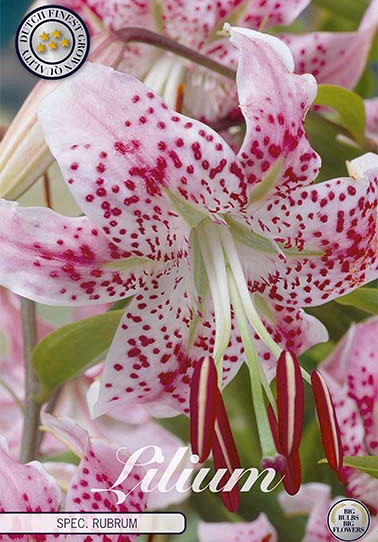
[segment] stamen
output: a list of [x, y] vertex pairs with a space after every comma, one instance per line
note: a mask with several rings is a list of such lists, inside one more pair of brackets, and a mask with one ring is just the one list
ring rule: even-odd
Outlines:
[[[215, 429], [215, 433], [212, 450], [213, 449], [214, 464], [216, 469], [227, 469], [228, 472], [223, 476], [222, 481], [223, 488], [226, 485], [235, 470], [241, 468], [240, 459], [232, 433], [230, 424], [221, 393], [218, 390], [218, 396]], [[221, 496], [226, 508], [231, 512], [236, 512], [239, 504], [239, 493], [238, 486], [236, 485], [229, 491], [222, 491]]]
[[220, 235], [225, 252], [227, 256], [238, 291], [246, 314], [251, 325], [258, 335], [277, 358], [278, 358], [282, 350], [275, 342], [265, 327], [259, 316], [253, 303], [251, 297], [248, 287], [235, 245], [231, 234], [227, 228], [219, 228]]
[[301, 466], [298, 448], [294, 448], [291, 454], [286, 456], [283, 453], [281, 446], [279, 435], [279, 426], [276, 418], [270, 406], [268, 406], [268, 413], [269, 421], [274, 439], [279, 455], [272, 458], [264, 458], [261, 463], [262, 467], [267, 468], [273, 462], [274, 468], [284, 475], [283, 480], [283, 484], [288, 494], [295, 495], [300, 489], [302, 478]]
[[192, 450], [194, 454], [198, 455], [201, 463], [205, 462], [211, 451], [215, 426], [217, 400], [218, 396], [217, 377], [216, 369], [212, 359], [206, 358], [197, 364], [193, 373], [190, 398], [190, 437]]
[[[253, 402], [260, 442], [262, 451], [262, 455], [268, 457], [275, 456], [276, 450], [272, 436], [265, 405], [259, 371], [257, 354], [250, 336], [250, 332], [243, 308], [239, 293], [233, 276], [230, 271], [228, 274], [230, 295], [239, 330], [242, 340], [249, 368]], [[276, 408], [274, 400], [271, 407]]]
[[166, 81], [164, 92], [162, 96], [165, 102], [173, 108], [176, 104], [177, 100], [177, 89], [180, 84], [184, 78], [186, 69], [182, 58], [176, 58], [173, 64]]
[[183, 104], [184, 98], [185, 87], [184, 83], [180, 83], [177, 88], [176, 95], [176, 103], [175, 110], [179, 113], [181, 113], [183, 108]]
[[301, 438], [304, 420], [304, 391], [299, 362], [294, 355], [287, 351], [283, 351], [281, 354], [277, 364], [277, 378], [276, 376], [277, 390], [278, 422], [278, 432], [280, 444], [280, 451], [287, 457], [295, 451], [298, 451]]
[[223, 370], [222, 365], [223, 355], [229, 343], [231, 334], [231, 314], [227, 275], [222, 245], [220, 241], [216, 226], [210, 221], [204, 220], [198, 227], [198, 238], [208, 278], [210, 288], [213, 300], [216, 324], [216, 332], [214, 350], [214, 361], [218, 371], [218, 379], [220, 390], [222, 387]]
[[335, 409], [332, 400], [331, 395], [325, 380], [319, 371], [314, 370], [311, 374], [311, 379], [316, 406], [320, 427], [323, 446], [329, 464], [332, 469], [339, 471], [343, 464], [343, 452], [340, 431]]

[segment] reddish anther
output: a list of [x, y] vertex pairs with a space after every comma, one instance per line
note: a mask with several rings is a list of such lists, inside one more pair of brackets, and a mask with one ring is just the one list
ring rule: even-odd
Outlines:
[[334, 406], [330, 392], [326, 382], [324, 378], [320, 372], [315, 370], [311, 375], [311, 379], [312, 385], [320, 427], [323, 446], [328, 462], [331, 468], [337, 471], [343, 466], [343, 452], [341, 440], [340, 430]]
[[198, 455], [201, 463], [205, 462], [210, 454], [212, 445], [215, 425], [217, 400], [218, 396], [217, 373], [215, 365], [212, 359], [207, 357], [197, 364], [193, 373], [190, 397], [190, 438], [193, 453]]

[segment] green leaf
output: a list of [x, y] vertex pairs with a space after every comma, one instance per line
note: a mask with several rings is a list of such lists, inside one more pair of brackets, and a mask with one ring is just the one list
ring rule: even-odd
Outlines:
[[318, 90], [318, 94], [314, 103], [318, 105], [322, 105], [330, 107], [336, 110], [340, 116], [345, 126], [356, 141], [362, 145], [365, 141], [365, 127], [366, 119], [364, 103], [361, 97], [352, 91], [335, 85], [319, 85]]
[[75, 465], [79, 465], [80, 461], [80, 458], [70, 451], [66, 451], [55, 455], [49, 456], [51, 455], [44, 455], [38, 459], [42, 462], [58, 462], [69, 463]]
[[[358, 470], [366, 473], [370, 476], [378, 479], [378, 456], [346, 456], [343, 460], [343, 465], [348, 467], [352, 467]], [[326, 458], [319, 460], [319, 463], [323, 464], [328, 462]]]
[[340, 297], [334, 300], [339, 304], [342, 305], [352, 306], [365, 311], [373, 314], [378, 315], [378, 290], [374, 288], [359, 288], [348, 294], [344, 296]]
[[41, 388], [36, 398], [37, 403], [43, 404], [50, 397], [54, 390], [69, 380], [73, 379], [90, 367], [100, 362], [104, 359], [113, 339], [115, 333], [124, 311], [119, 309], [63, 326], [48, 335], [34, 348], [32, 360], [40, 382]]
[[322, 115], [307, 113], [305, 124], [306, 131], [309, 136], [311, 144], [320, 155], [322, 159], [322, 168], [315, 182], [320, 182], [334, 178], [346, 176], [347, 172], [345, 162], [350, 161], [361, 155], [361, 149], [348, 146], [344, 143], [336, 139], [339, 133], [336, 125], [329, 125]]
[[343, 17], [349, 19], [354, 22], [357, 23], [362, 17], [369, 4], [369, 0], [332, 0], [331, 2], [328, 0], [313, 0], [313, 3], [321, 7], [325, 8], [333, 13], [338, 17]]

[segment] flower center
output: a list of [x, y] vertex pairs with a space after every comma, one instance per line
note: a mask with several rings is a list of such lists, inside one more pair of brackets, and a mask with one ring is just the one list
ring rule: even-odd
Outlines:
[[201, 303], [206, 292], [205, 281], [210, 292], [213, 302], [216, 325], [216, 331], [213, 358], [217, 368], [219, 389], [221, 389], [223, 377], [223, 357], [229, 343], [231, 335], [231, 307], [234, 314], [243, 345], [246, 359], [250, 374], [253, 402], [263, 455], [267, 457], [274, 456], [276, 452], [271, 433], [264, 400], [264, 391], [275, 413], [277, 408], [275, 400], [255, 349], [251, 331], [255, 332], [271, 351], [274, 356], [278, 358], [282, 350], [275, 342], [265, 327], [256, 309], [251, 296], [235, 242], [231, 227], [220, 218], [218, 224], [206, 217], [193, 229], [191, 238], [193, 250], [194, 270], [194, 280]]

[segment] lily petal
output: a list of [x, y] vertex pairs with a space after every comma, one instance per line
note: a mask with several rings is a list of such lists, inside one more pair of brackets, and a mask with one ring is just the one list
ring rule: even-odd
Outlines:
[[376, 29], [378, 21], [378, 4], [377, 0], [372, 0], [358, 30], [354, 32], [317, 32], [300, 35], [286, 34], [279, 37], [288, 44], [295, 60], [296, 72], [301, 74], [312, 73], [319, 83], [325, 83], [339, 85], [350, 89], [354, 88], [363, 73]]
[[[288, 47], [278, 38], [243, 28], [234, 28], [224, 25], [231, 35], [231, 41], [240, 49], [240, 57], [237, 75], [237, 83], [240, 106], [247, 123], [247, 133], [240, 151], [238, 155], [248, 176], [248, 181], [251, 187], [261, 182], [277, 161], [281, 161], [276, 177], [273, 190], [276, 194], [281, 190], [288, 190], [300, 184], [308, 184], [316, 177], [320, 167], [320, 159], [311, 147], [304, 130], [304, 116], [315, 98], [317, 90], [315, 79], [310, 75], [299, 76], [292, 73], [294, 69], [294, 60]], [[255, 74], [264, 80], [264, 86], [258, 83]]]
[[297, 188], [279, 199], [270, 198], [258, 209], [254, 209], [252, 219], [255, 231], [260, 231], [280, 244], [286, 258], [275, 258], [273, 267], [267, 256], [261, 264], [265, 269], [265, 277], [269, 277], [269, 281], [256, 281], [255, 287], [273, 300], [292, 306], [306, 306], [319, 305], [347, 293], [360, 285], [372, 280], [377, 276], [376, 253], [377, 224], [376, 219], [378, 169], [365, 171], [365, 175], [355, 179], [344, 178], [318, 184], [304, 189]]
[[285, 0], [285, 2], [278, 2], [275, 0], [268, 0], [264, 1], [256, 2], [251, 1], [247, 3], [248, 5], [246, 12], [241, 21], [240, 26], [244, 26], [256, 29], [258, 30], [262, 25], [265, 29], [270, 26], [284, 25], [288, 25], [292, 23], [306, 7], [310, 4], [310, 0]]
[[[117, 499], [114, 493], [105, 491], [94, 491], [94, 489], [101, 490], [107, 490], [114, 484], [121, 472], [123, 463], [117, 460], [117, 447], [104, 440], [96, 438], [90, 438], [87, 432], [76, 424], [69, 418], [55, 418], [51, 415], [43, 414], [42, 419], [44, 426], [55, 436], [71, 447], [73, 440], [75, 453], [79, 453], [81, 461], [75, 474], [72, 479], [66, 498], [66, 511], [100, 511], [123, 512], [144, 511], [146, 507], [146, 497], [140, 489], [133, 489], [143, 477], [143, 470], [136, 466], [126, 480], [117, 485], [117, 489], [126, 494], [131, 491], [125, 502], [117, 505]], [[124, 454], [121, 461], [128, 461]], [[133, 540], [137, 537], [131, 536], [129, 540]], [[80, 540], [84, 542], [85, 538], [83, 535]], [[118, 536], [112, 540], [118, 540]]]
[[200, 522], [198, 529], [199, 542], [228, 542], [277, 542], [277, 534], [275, 529], [271, 524], [265, 514], [261, 513], [256, 520], [246, 523], [210, 523]]
[[[360, 324], [353, 326], [331, 355], [326, 359], [321, 368], [337, 380], [340, 385], [344, 388], [345, 392], [353, 401], [363, 422], [366, 444], [370, 453], [375, 454], [378, 449], [378, 438], [375, 407], [378, 399], [378, 360], [375, 345], [378, 329], [378, 318], [372, 318]], [[347, 450], [346, 455], [355, 455]], [[353, 440], [361, 443], [362, 439], [353, 439]]]
[[[0, 283], [21, 295], [42, 303], [56, 305], [73, 305], [99, 303], [120, 299], [135, 292], [139, 286], [137, 275], [131, 270], [124, 272], [125, 265], [117, 262], [127, 255], [95, 228], [86, 217], [72, 218], [64, 217], [46, 208], [20, 208], [17, 203], [0, 200], [0, 241], [2, 249], [0, 256]], [[139, 270], [139, 278], [144, 274]]]
[[[186, 249], [189, 229], [179, 213], [184, 213], [181, 203], [202, 207], [205, 213], [227, 212], [245, 203], [244, 180], [235, 155], [218, 134], [203, 124], [170, 111], [159, 97], [134, 78], [100, 65], [87, 64], [75, 78], [66, 81], [43, 101], [39, 114], [50, 148], [59, 163], [66, 181], [70, 180], [70, 188], [83, 211], [116, 244], [122, 247], [132, 255], [167, 261]], [[76, 100], [77, 95], [86, 95], [86, 101]]]
[[54, 480], [39, 462], [33, 461], [25, 465], [21, 465], [9, 457], [5, 441], [1, 438], [0, 445], [0, 483], [2, 488], [8, 488], [0, 495], [0, 512], [13, 511], [26, 512], [57, 511], [61, 500], [61, 492]]

